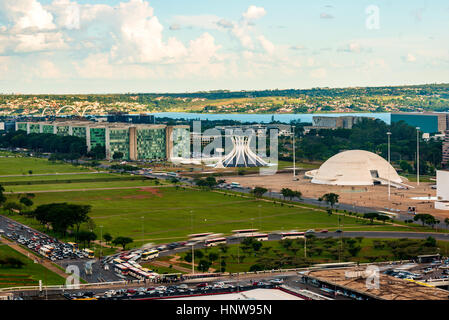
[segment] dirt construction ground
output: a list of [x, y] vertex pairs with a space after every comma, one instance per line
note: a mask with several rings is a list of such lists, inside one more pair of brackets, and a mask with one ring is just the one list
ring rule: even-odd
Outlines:
[[404, 182], [413, 187], [408, 190], [391, 187], [391, 201], [388, 201], [388, 186], [379, 185], [375, 186], [333, 186], [312, 184], [310, 179], [306, 179], [303, 172], [297, 172], [298, 181], [293, 181], [291, 173], [281, 173], [269, 176], [253, 175], [227, 177], [226, 182], [239, 182], [242, 186], [251, 187], [259, 186], [266, 188], [271, 191], [279, 191], [284, 188], [300, 191], [305, 198], [317, 198], [326, 193], [332, 192], [340, 195], [339, 202], [352, 205], [369, 207], [384, 210], [387, 208], [399, 209], [402, 213], [407, 212], [408, 208], [412, 206], [416, 208], [417, 213], [427, 213], [442, 218], [449, 217], [449, 211], [435, 210], [433, 200], [416, 200], [410, 199], [416, 197], [436, 197], [436, 190], [430, 187], [436, 183], [420, 183], [419, 187], [415, 182]]

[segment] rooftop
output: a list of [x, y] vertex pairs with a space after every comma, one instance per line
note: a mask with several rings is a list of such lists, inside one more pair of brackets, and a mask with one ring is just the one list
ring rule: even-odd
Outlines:
[[[331, 285], [336, 285], [377, 299], [386, 300], [449, 300], [449, 291], [430, 286], [426, 286], [410, 280], [400, 279], [380, 273], [379, 285], [379, 289], [368, 289], [366, 285], [366, 277], [361, 275], [367, 269], [358, 267], [352, 268], [325, 270], [310, 271], [306, 275]], [[351, 273], [353, 276], [347, 276]]]

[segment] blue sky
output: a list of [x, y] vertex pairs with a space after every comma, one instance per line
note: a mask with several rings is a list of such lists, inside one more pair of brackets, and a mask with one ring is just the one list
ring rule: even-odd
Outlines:
[[235, 0], [220, 1], [212, 0], [121, 0], [102, 1], [86, 0], [0, 0], [0, 92], [41, 93], [174, 92], [225, 89], [236, 90], [293, 88], [367, 86], [438, 83], [449, 82], [449, 2], [430, 0], [361, 1], [337, 0], [323, 1], [273, 0], [257, 1]]

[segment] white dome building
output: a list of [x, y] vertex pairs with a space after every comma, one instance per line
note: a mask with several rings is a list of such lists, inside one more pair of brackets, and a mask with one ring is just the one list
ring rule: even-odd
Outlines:
[[312, 183], [317, 184], [348, 186], [367, 186], [377, 184], [382, 184], [387, 185], [389, 180], [392, 185], [401, 186], [402, 180], [399, 176], [394, 168], [384, 159], [378, 155], [367, 151], [359, 150], [352, 150], [339, 153], [329, 159], [317, 170], [307, 172], [306, 177], [312, 178]]

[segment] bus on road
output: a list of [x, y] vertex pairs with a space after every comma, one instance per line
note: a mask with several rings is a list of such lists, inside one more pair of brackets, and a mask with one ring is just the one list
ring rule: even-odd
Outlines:
[[205, 241], [205, 246], [207, 247], [211, 247], [216, 246], [220, 244], [225, 244], [227, 243], [226, 238], [216, 238], [214, 239], [210, 239]]
[[142, 255], [141, 259], [144, 261], [146, 261], [160, 257], [159, 256], [159, 251], [157, 250], [149, 250], [151, 251], [146, 251], [142, 253]]
[[87, 255], [87, 258], [91, 259], [95, 258], [94, 253], [95, 252], [89, 249], [85, 249], [84, 248], [83, 253]]
[[259, 231], [258, 229], [244, 229], [240, 230], [232, 230], [232, 232], [236, 235], [245, 235], [252, 234]]
[[282, 240], [287, 239], [295, 239], [304, 238], [305, 234], [305, 232], [285, 232], [280, 234]]
[[255, 239], [259, 241], [268, 241], [268, 234], [253, 234], [255, 235], [250, 234], [252, 235], [247, 235], [246, 238], [251, 238]]

